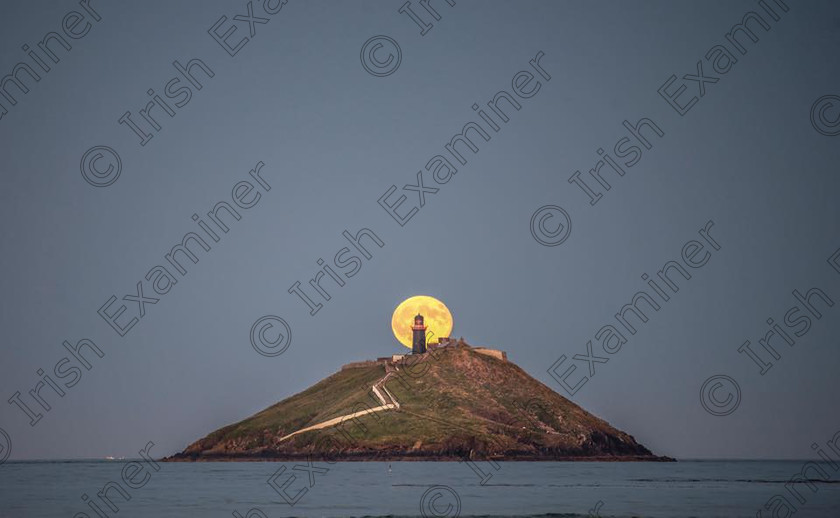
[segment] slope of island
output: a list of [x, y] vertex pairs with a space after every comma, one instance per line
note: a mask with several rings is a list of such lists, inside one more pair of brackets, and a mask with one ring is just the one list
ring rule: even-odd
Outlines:
[[165, 461], [278, 460], [461, 460], [468, 457], [501, 460], [600, 460], [669, 461], [674, 459], [656, 456], [630, 436], [589, 413], [535, 379], [507, 359], [503, 352], [468, 346], [462, 341], [432, 349], [425, 353], [346, 365], [338, 372], [302, 392], [288, 398], [244, 420], [216, 430]]

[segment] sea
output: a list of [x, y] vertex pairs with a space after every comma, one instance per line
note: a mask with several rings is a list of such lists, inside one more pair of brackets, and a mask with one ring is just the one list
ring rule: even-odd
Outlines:
[[840, 476], [829, 464], [804, 461], [734, 461], [684, 460], [672, 463], [623, 462], [501, 462], [479, 461], [445, 462], [251, 462], [161, 463], [150, 461], [113, 460], [107, 461], [9, 461], [0, 466], [0, 518], [47, 517], [88, 518], [173, 517], [215, 517], [268, 518], [297, 516], [326, 517], [476, 517], [480, 516], [615, 517], [840, 517]]

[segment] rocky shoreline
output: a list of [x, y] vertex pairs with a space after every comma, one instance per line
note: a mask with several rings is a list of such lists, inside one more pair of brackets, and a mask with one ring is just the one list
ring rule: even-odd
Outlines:
[[674, 458], [654, 455], [624, 456], [547, 455], [517, 454], [494, 455], [487, 457], [479, 455], [434, 454], [425, 452], [375, 453], [364, 452], [341, 454], [306, 453], [292, 454], [279, 454], [271, 452], [233, 455], [221, 454], [189, 454], [179, 453], [159, 460], [163, 462], [282, 462], [303, 461], [342, 462], [460, 462], [466, 460], [491, 460], [501, 462], [667, 462], [678, 462]]

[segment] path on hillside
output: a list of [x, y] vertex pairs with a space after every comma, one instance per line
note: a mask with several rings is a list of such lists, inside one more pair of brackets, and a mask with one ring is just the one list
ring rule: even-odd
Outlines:
[[[371, 389], [383, 405], [376, 407], [344, 415], [310, 426], [306, 427], [280, 438], [278, 442], [281, 442], [298, 434], [309, 431], [321, 429], [337, 425], [348, 419], [352, 419], [377, 412], [388, 410], [399, 409], [400, 405], [394, 396], [383, 384], [399, 369], [394, 365], [394, 371], [390, 371], [386, 364], [386, 375], [381, 379], [372, 385]], [[391, 401], [390, 404], [380, 391], [380, 388]]]

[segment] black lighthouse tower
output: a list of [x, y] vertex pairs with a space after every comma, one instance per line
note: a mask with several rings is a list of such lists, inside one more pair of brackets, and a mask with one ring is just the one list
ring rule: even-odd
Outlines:
[[424, 323], [424, 317], [418, 313], [414, 318], [414, 323], [412, 326], [413, 335], [412, 344], [412, 354], [422, 354], [426, 352], [426, 331], [427, 327]]

